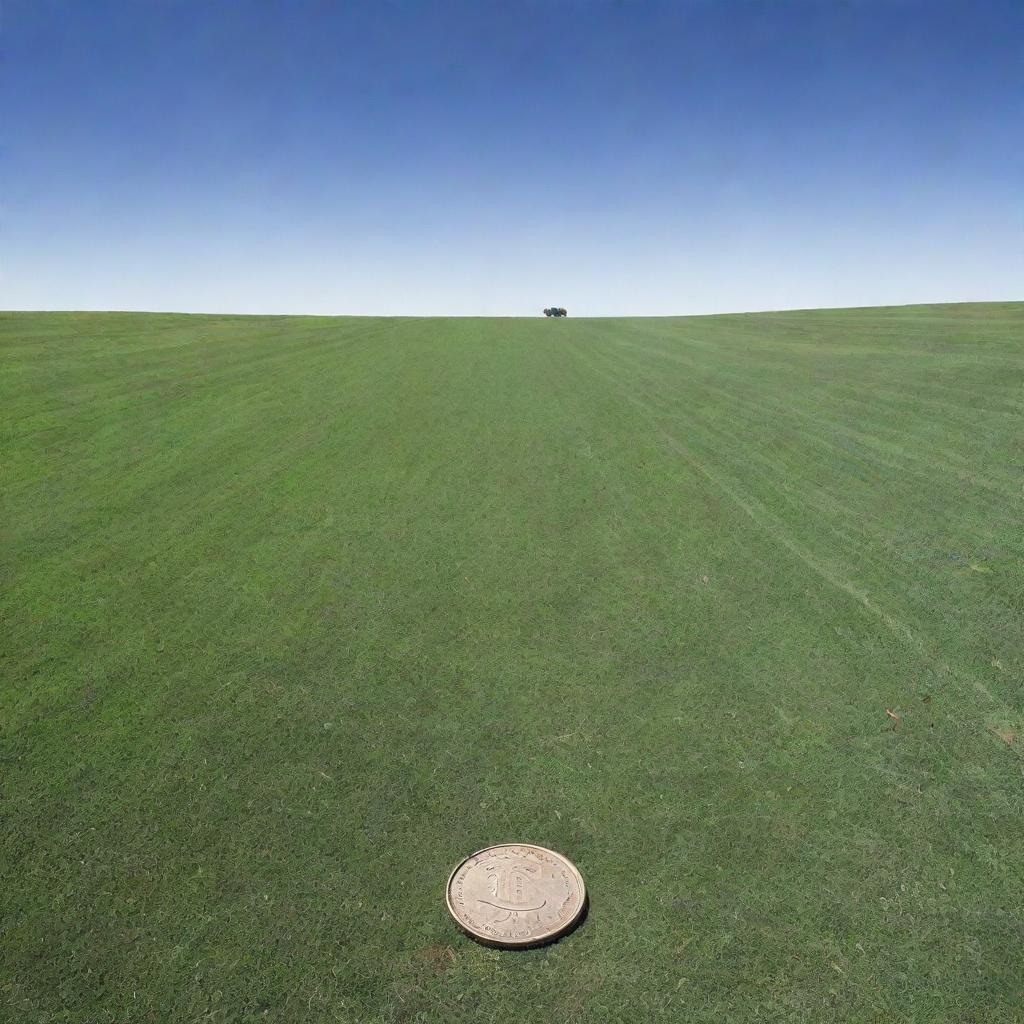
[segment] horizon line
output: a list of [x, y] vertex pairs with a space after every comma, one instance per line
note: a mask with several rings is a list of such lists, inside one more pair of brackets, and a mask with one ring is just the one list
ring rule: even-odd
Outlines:
[[[476, 314], [470, 313], [440, 314], [308, 313], [283, 312], [257, 313], [230, 311], [196, 311], [169, 309], [50, 309], [0, 308], [0, 315], [16, 313], [46, 315], [112, 315], [271, 318], [362, 319], [454, 319], [521, 320], [546, 319], [542, 312], [535, 314]], [[568, 316], [567, 319], [584, 320], [645, 319], [690, 319], [728, 316], [763, 315], [781, 313], [830, 312], [865, 310], [893, 310], [926, 307], [1002, 305], [1024, 305], [1024, 298], [1008, 299], [960, 300], [949, 301], [893, 303], [871, 305], [804, 307], [787, 307], [717, 311], [704, 313], [654, 314], [604, 314]]]

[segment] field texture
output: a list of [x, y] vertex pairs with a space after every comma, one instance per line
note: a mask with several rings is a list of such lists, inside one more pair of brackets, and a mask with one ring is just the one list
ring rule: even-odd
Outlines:
[[[926, 1022], [1007, 1022], [1024, 1020], [1024, 304], [1000, 304], [638, 320], [265, 318], [113, 314], [0, 315], [3, 482], [0, 731], [0, 1019], [22, 1022]], [[588, 921], [560, 944], [527, 953], [489, 951], [462, 937], [446, 917], [442, 888], [453, 863], [479, 847], [513, 839], [562, 850], [580, 866], [593, 896]]]

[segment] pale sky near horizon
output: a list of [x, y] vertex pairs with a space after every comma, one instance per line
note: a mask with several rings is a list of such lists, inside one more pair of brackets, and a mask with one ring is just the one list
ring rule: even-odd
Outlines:
[[534, 315], [554, 303], [577, 315], [657, 315], [782, 308], [1024, 298], [1024, 3], [1016, 2], [608, 2], [248, 2], [212, 4], [195, 0], [8, 0], [3, 11], [0, 140], [0, 308], [167, 310], [268, 313]]

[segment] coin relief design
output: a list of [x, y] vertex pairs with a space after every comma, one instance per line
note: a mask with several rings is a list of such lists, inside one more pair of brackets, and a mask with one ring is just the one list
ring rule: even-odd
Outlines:
[[491, 847], [473, 854], [456, 867], [449, 879], [446, 896], [449, 910], [458, 925], [472, 937], [486, 944], [498, 946], [523, 947], [551, 941], [570, 929], [578, 920], [585, 906], [586, 894], [583, 880], [575, 865], [558, 853], [532, 844], [509, 844]]

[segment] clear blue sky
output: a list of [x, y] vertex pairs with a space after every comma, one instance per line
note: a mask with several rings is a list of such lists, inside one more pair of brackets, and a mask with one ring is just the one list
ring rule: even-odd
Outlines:
[[944, 2], [530, 2], [126, 0], [8, 0], [3, 4], [0, 133], [0, 307], [36, 309], [157, 309], [261, 312], [532, 315], [553, 302], [576, 314], [649, 314], [1024, 297], [1024, 0]]

